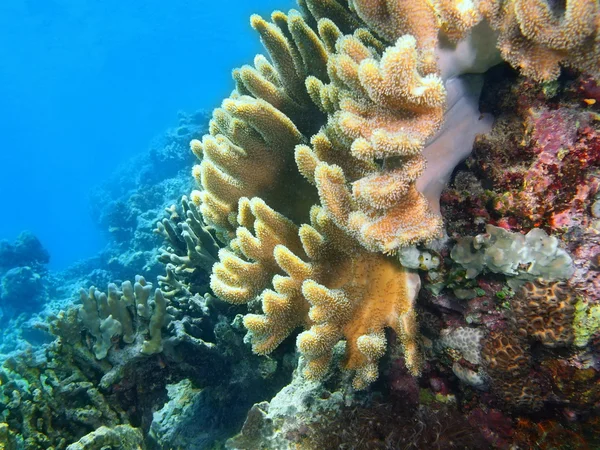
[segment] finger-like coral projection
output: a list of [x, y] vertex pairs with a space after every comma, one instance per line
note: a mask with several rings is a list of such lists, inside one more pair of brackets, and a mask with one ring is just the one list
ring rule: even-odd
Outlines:
[[[194, 175], [204, 189], [197, 195], [202, 215], [208, 224], [215, 227], [225, 240], [231, 239], [235, 233], [238, 199], [259, 196], [272, 206], [294, 220], [306, 220], [309, 207], [315, 202], [314, 191], [303, 188], [304, 182], [294, 166], [294, 147], [305, 141], [314, 131], [321, 115], [314, 108], [304, 87], [304, 80], [308, 75], [326, 76], [327, 52], [322, 42], [298, 12], [292, 11], [287, 15], [275, 11], [272, 24], [256, 15], [251, 20], [271, 58], [271, 63], [261, 54], [255, 58], [254, 67], [245, 66], [233, 72], [237, 89], [214, 111], [210, 126], [210, 134], [203, 137], [202, 141], [194, 140], [191, 144], [192, 151], [203, 161], [194, 168]], [[305, 194], [299, 199], [298, 191]]]
[[563, 2], [552, 2], [548, 0], [481, 0], [480, 10], [493, 28], [499, 32], [498, 45], [503, 58], [515, 67], [520, 69], [524, 75], [540, 81], [555, 80], [560, 73], [560, 66], [571, 67], [598, 77], [600, 72], [600, 6], [597, 0], [567, 0]]
[[318, 379], [325, 374], [330, 362], [334, 345], [341, 339], [346, 339], [346, 356], [345, 367], [357, 371], [354, 386], [361, 389], [377, 378], [377, 363], [386, 350], [385, 326], [394, 329], [401, 336], [408, 368], [415, 374], [420, 370], [414, 302], [420, 286], [419, 275], [408, 272], [391, 258], [364, 250], [344, 230], [340, 229], [323, 208], [315, 207], [311, 210], [311, 225], [302, 225], [299, 229], [287, 219], [268, 207], [260, 199], [244, 200], [240, 203], [240, 221], [248, 226], [238, 228], [237, 237], [232, 243], [238, 254], [226, 249], [221, 252], [221, 262], [215, 266], [211, 286], [221, 298], [234, 303], [248, 302], [260, 293], [264, 314], [249, 314], [244, 319], [245, 326], [250, 330], [254, 352], [269, 353], [299, 326], [308, 330], [298, 335], [298, 347], [307, 360], [306, 376]]
[[411, 34], [418, 40], [420, 49], [430, 54], [428, 67], [435, 68], [435, 50], [438, 45], [438, 30], [442, 30], [452, 41], [464, 38], [482, 18], [498, 33], [497, 46], [503, 58], [525, 75], [542, 82], [558, 78], [561, 66], [570, 67], [598, 76], [600, 69], [598, 62], [600, 58], [600, 6], [596, 0], [568, 0], [564, 2], [553, 2], [549, 0], [435, 0], [428, 1], [396, 0], [352, 0], [351, 4], [363, 20], [379, 35], [391, 42], [406, 34]]
[[[236, 89], [213, 114], [209, 135], [191, 142], [191, 149], [201, 161], [192, 171], [201, 188], [191, 197], [206, 222], [228, 246], [219, 251], [210, 284], [217, 297], [236, 304], [250, 303], [254, 313], [244, 318], [256, 353], [269, 353], [296, 329], [304, 329], [296, 343], [308, 362], [307, 375], [317, 378], [325, 373], [335, 343], [346, 340], [346, 367], [356, 370], [355, 387], [363, 387], [377, 377], [377, 363], [386, 349], [384, 327], [394, 328], [402, 339], [407, 365], [414, 374], [420, 370], [414, 302], [420, 284], [417, 276], [404, 269], [390, 255], [409, 245], [430, 241], [441, 235], [442, 221], [438, 211], [439, 194], [457, 164], [469, 154], [476, 133], [489, 129], [489, 121], [480, 119], [477, 104], [482, 83], [453, 75], [485, 70], [494, 59], [484, 47], [496, 38], [486, 21], [501, 32], [501, 51], [510, 31], [519, 33], [510, 44], [531, 51], [530, 41], [541, 43], [543, 31], [515, 31], [513, 27], [535, 17], [544, 8], [542, 0], [530, 2], [491, 0], [300, 0], [300, 11], [275, 12], [269, 22], [256, 15], [251, 20], [271, 58], [258, 55], [253, 64], [233, 71]], [[569, 32], [577, 14], [596, 11], [568, 3], [564, 18], [559, 20], [563, 31], [588, 49], [595, 32], [587, 23], [583, 30]], [[162, 283], [181, 289], [175, 267], [168, 270]], [[570, 260], [566, 255], [563, 266], [550, 268], [560, 277], [568, 277]], [[470, 44], [485, 35], [484, 45], [459, 47], [473, 29]], [[534, 246], [537, 253], [562, 252], [556, 246], [547, 250], [539, 242]], [[546, 267], [543, 261], [530, 266], [531, 277]], [[545, 71], [535, 61], [529, 74]], [[262, 312], [253, 299], [261, 299]], [[513, 65], [521, 64], [506, 56]], [[554, 72], [542, 78], [556, 77]]]
[[[306, 79], [309, 92], [320, 108], [330, 116], [327, 125], [314, 140], [313, 149], [299, 147], [297, 161], [300, 171], [317, 185], [321, 202], [340, 226], [346, 228], [370, 251], [393, 252], [400, 247], [437, 237], [441, 229], [441, 218], [430, 211], [426, 199], [416, 190], [415, 182], [425, 169], [425, 161], [421, 154], [426, 142], [440, 126], [443, 119], [446, 93], [441, 79], [434, 75], [422, 75], [419, 69], [422, 59], [416, 47], [416, 40], [410, 35], [401, 37], [394, 46], [387, 49], [380, 58], [358, 35], [338, 38], [335, 53], [329, 58], [328, 69], [332, 84], [325, 85], [314, 77]], [[328, 152], [321, 149], [329, 141], [334, 149]]]
[[143, 277], [137, 276], [133, 285], [128, 281], [122, 283], [120, 291], [115, 283], [110, 283], [108, 287], [108, 295], [93, 287], [87, 292], [81, 288], [80, 295], [82, 305], [79, 311], [79, 318], [93, 339], [93, 350], [97, 359], [104, 359], [118, 337], [122, 337], [124, 343], [131, 344], [139, 337], [143, 339], [144, 334], [148, 333], [150, 339], [142, 341], [140, 352], [147, 355], [162, 352], [162, 342], [161, 329], [169, 322], [169, 317], [166, 311], [166, 301], [160, 289], [155, 289], [153, 307], [149, 302], [152, 291], [152, 285], [146, 282]]
[[206, 292], [207, 282], [207, 274], [218, 259], [219, 243], [214, 235], [214, 231], [206, 225], [200, 213], [198, 205], [193, 201], [200, 194], [196, 191], [191, 193], [192, 202], [184, 195], [181, 200], [181, 214], [175, 204], [165, 210], [170, 216], [157, 223], [157, 227], [154, 232], [161, 235], [165, 238], [165, 244], [160, 250], [159, 261], [166, 265], [167, 276], [159, 277], [159, 285], [165, 296], [171, 298], [180, 293], [199, 292]]
[[100, 427], [82, 438], [78, 441], [68, 446], [66, 450], [90, 450], [103, 449], [109, 447], [116, 447], [125, 450], [137, 450], [145, 448], [143, 436], [140, 430], [127, 425], [119, 425], [112, 428], [104, 426]]

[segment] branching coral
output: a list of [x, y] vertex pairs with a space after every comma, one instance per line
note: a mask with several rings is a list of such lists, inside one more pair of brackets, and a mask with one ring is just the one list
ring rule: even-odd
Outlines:
[[79, 311], [79, 318], [86, 329], [94, 339], [93, 350], [97, 359], [103, 359], [115, 342], [115, 338], [121, 337], [125, 343], [130, 344], [147, 332], [150, 339], [143, 341], [140, 351], [144, 354], [154, 354], [162, 351], [161, 329], [168, 323], [169, 317], [166, 312], [166, 302], [160, 289], [155, 289], [153, 307], [149, 303], [152, 288], [151, 284], [146, 283], [143, 277], [138, 276], [134, 285], [127, 281], [123, 283], [120, 291], [114, 283], [108, 285], [108, 295], [99, 291], [94, 287], [90, 288], [89, 293], [81, 288], [80, 295], [82, 306]]
[[399, 39], [394, 47], [389, 47], [381, 57], [366, 43], [361, 42], [361, 34], [341, 37], [336, 44], [336, 52], [329, 58], [328, 69], [332, 84], [325, 85], [314, 77], [307, 78], [307, 88], [321, 109], [330, 114], [327, 126], [313, 138], [313, 149], [301, 146], [296, 151], [299, 170], [318, 187], [321, 202], [339, 225], [348, 229], [368, 250], [392, 252], [403, 246], [436, 237], [441, 229], [441, 218], [431, 213], [424, 197], [416, 190], [415, 182], [425, 169], [425, 161], [421, 154], [425, 143], [439, 127], [443, 119], [445, 100], [445, 90], [441, 79], [434, 75], [423, 75], [419, 69], [422, 59], [417, 50], [415, 38], [407, 35]]
[[210, 134], [203, 137], [202, 142], [195, 140], [191, 143], [192, 150], [202, 161], [194, 170], [194, 175], [203, 188], [197, 199], [205, 221], [216, 228], [226, 240], [235, 235], [235, 222], [239, 198], [258, 196], [293, 219], [305, 219], [308, 205], [314, 203], [313, 197], [306, 195], [305, 202], [288, 202], [302, 187], [303, 183], [293, 164], [294, 147], [306, 140], [313, 130], [319, 114], [311, 109], [310, 100], [304, 88], [304, 79], [309, 75], [324, 76], [327, 54], [323, 43], [298, 12], [292, 11], [288, 15], [278, 12], [273, 14], [273, 24], [257, 16], [252, 16], [252, 26], [258, 31], [273, 63], [260, 54], [255, 58], [254, 67], [245, 66], [235, 71], [236, 89], [213, 114], [210, 124]]
[[598, 62], [600, 58], [600, 7], [596, 0], [568, 0], [564, 3], [545, 0], [433, 0], [425, 2], [405, 0], [352, 0], [351, 3], [358, 14], [376, 32], [389, 41], [394, 41], [404, 34], [410, 34], [416, 37], [422, 49], [428, 49], [432, 55], [438, 44], [437, 36], [439, 28], [452, 40], [462, 39], [483, 17], [499, 35], [497, 45], [503, 58], [527, 76], [540, 81], [554, 80], [559, 76], [561, 66], [570, 67], [598, 76], [600, 69]]
[[[466, 52], [453, 59], [452, 52], [441, 52], [440, 32], [459, 49], [460, 43], [482, 19], [482, 11], [493, 17], [487, 1], [427, 1], [353, 0], [349, 2], [306, 0], [298, 2], [303, 12], [273, 13], [271, 23], [255, 15], [251, 20], [271, 58], [258, 55], [253, 64], [233, 71], [237, 89], [214, 111], [209, 134], [191, 143], [192, 150], [202, 162], [192, 171], [201, 188], [191, 197], [206, 222], [228, 246], [218, 252], [219, 262], [214, 265], [211, 286], [216, 295], [231, 303], [246, 304], [259, 297], [263, 310], [244, 318], [256, 353], [269, 353], [296, 329], [304, 328], [296, 343], [307, 360], [307, 376], [322, 377], [331, 359], [332, 347], [340, 340], [346, 340], [346, 368], [356, 369], [355, 387], [363, 387], [377, 377], [377, 362], [385, 352], [384, 327], [395, 328], [402, 340], [408, 368], [419, 373], [418, 341], [414, 301], [420, 285], [418, 276], [405, 270], [390, 256], [405, 246], [433, 240], [442, 234], [442, 222], [438, 210], [438, 197], [454, 168], [470, 151], [475, 134], [489, 128], [489, 120], [480, 120], [476, 102], [482, 85], [475, 79], [445, 80], [459, 70], [482, 70], [493, 58], [480, 59], [481, 51], [466, 45]], [[534, 233], [531, 252], [542, 259], [529, 267], [532, 277], [547, 268], [555, 277], [566, 277], [570, 260], [555, 246], [546, 250], [544, 238]], [[173, 267], [164, 281], [180, 289]], [[451, 111], [447, 126], [443, 126], [446, 112]], [[437, 56], [444, 58], [438, 70]]]
[[504, 59], [521, 70], [524, 75], [540, 81], [552, 80], [557, 78], [560, 72], [560, 66], [572, 67], [596, 76], [600, 75], [600, 6], [596, 0], [565, 0], [564, 10], [560, 10], [561, 2], [552, 2], [548, 0], [481, 0], [480, 9], [493, 28], [499, 32], [498, 46]]
[[7, 444], [8, 448], [47, 449], [51, 448], [62, 449], [83, 435], [103, 425], [112, 426], [127, 422], [126, 414], [118, 405], [112, 404], [99, 387], [94, 375], [100, 366], [82, 364], [82, 355], [72, 351], [69, 346], [56, 341], [45, 349], [43, 358], [30, 352], [7, 359], [0, 371], [0, 413], [2, 417], [0, 427], [7, 437], [0, 444]]
[[[159, 278], [159, 285], [165, 296], [171, 298], [181, 293], [198, 292], [205, 292], [207, 285], [207, 274], [218, 259], [219, 242], [213, 235], [214, 231], [205, 224], [196, 203], [183, 196], [181, 200], [181, 214], [174, 204], [166, 210], [169, 216], [158, 223], [154, 232], [161, 235], [165, 238], [166, 245], [161, 248], [161, 254], [158, 259], [166, 266], [167, 275]], [[192, 200], [197, 198], [199, 192], [195, 191], [191, 194]]]
[[[406, 271], [390, 258], [363, 250], [345, 231], [341, 230], [322, 208], [314, 207], [311, 211], [311, 225], [302, 225], [299, 230], [289, 220], [275, 212], [258, 199], [241, 202], [239, 221], [250, 226], [238, 228], [238, 236], [231, 244], [241, 252], [239, 256], [228, 250], [222, 250], [220, 263], [215, 266], [211, 286], [220, 297], [235, 303], [247, 302], [261, 292], [264, 315], [249, 314], [243, 321], [251, 333], [254, 352], [269, 353], [296, 328], [303, 327], [308, 330], [298, 336], [298, 347], [308, 361], [306, 375], [312, 378], [319, 378], [327, 371], [334, 346], [342, 337], [347, 341], [345, 367], [358, 371], [353, 385], [363, 387], [377, 378], [377, 362], [385, 350], [384, 327], [392, 327], [402, 336], [408, 366], [416, 374], [420, 368], [419, 353], [416, 340], [416, 318], [413, 305], [420, 283], [418, 276]], [[268, 289], [272, 277], [273, 290]]]

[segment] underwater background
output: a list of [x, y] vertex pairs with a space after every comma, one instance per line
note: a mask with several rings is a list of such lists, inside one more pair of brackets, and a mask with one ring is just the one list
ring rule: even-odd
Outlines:
[[[230, 72], [260, 50], [260, 43], [253, 37], [248, 18], [254, 12], [267, 14], [275, 8], [290, 8], [294, 2], [266, 0], [253, 4], [239, 0], [227, 2], [227, 13], [220, 6], [208, 7], [202, 2], [181, 0], [170, 2], [150, 1], [139, 4], [66, 0], [11, 0], [0, 4], [0, 60], [0, 128], [3, 140], [0, 164], [0, 190], [3, 194], [0, 221], [0, 237], [12, 240], [25, 228], [38, 235], [52, 255], [50, 266], [61, 270], [78, 259], [90, 257], [107, 243], [106, 230], [98, 227], [96, 208], [89, 198], [90, 191], [109, 177], [119, 165], [134, 155], [144, 152], [153, 138], [168, 126], [175, 126], [177, 111], [212, 110], [233, 87]], [[225, 32], [223, 14], [231, 15]]]
[[599, 0], [279, 0], [213, 3], [196, 0], [131, 2], [72, 0], [9, 0], [0, 5], [0, 199], [0, 450], [212, 450], [597, 449], [600, 443], [600, 5]]

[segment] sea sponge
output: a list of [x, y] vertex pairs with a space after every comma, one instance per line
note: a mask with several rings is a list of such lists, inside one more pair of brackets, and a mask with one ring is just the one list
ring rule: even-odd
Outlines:
[[576, 295], [562, 282], [547, 283], [537, 281], [526, 283], [511, 301], [512, 308], [519, 333], [524, 337], [528, 336], [543, 343], [546, 347], [563, 347], [572, 344], [574, 339], [573, 321], [575, 316], [575, 307]]

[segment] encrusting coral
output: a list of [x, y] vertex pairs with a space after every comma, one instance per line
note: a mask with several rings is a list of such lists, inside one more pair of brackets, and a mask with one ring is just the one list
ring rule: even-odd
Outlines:
[[[257, 55], [253, 64], [233, 71], [237, 89], [214, 111], [209, 132], [202, 140], [192, 140], [191, 150], [201, 161], [192, 171], [201, 188], [191, 194], [206, 223], [228, 246], [219, 251], [219, 262], [213, 266], [211, 288], [221, 299], [238, 304], [261, 298], [262, 313], [246, 315], [254, 352], [269, 353], [297, 328], [306, 330], [298, 336], [298, 347], [308, 362], [307, 375], [320, 378], [326, 371], [333, 347], [341, 339], [346, 340], [346, 368], [356, 369], [355, 387], [364, 387], [377, 377], [377, 363], [385, 351], [384, 327], [395, 328], [403, 344], [408, 367], [415, 374], [420, 371], [415, 301], [421, 281], [387, 254], [442, 236], [439, 196], [454, 167], [469, 154], [476, 133], [489, 129], [489, 120], [481, 120], [476, 103], [482, 84], [475, 78], [451, 78], [458, 72], [484, 71], [495, 59], [475, 45], [476, 39], [465, 39], [501, 2], [351, 0], [348, 2], [307, 0], [299, 2], [302, 12], [273, 13], [271, 23], [255, 15], [251, 20], [270, 56]], [[494, 42], [489, 27], [505, 26], [498, 21], [488, 24], [486, 43]], [[519, 2], [505, 2], [503, 12], [518, 9]], [[440, 44], [440, 31], [450, 43]], [[567, 276], [568, 268], [555, 276]], [[451, 111], [447, 126], [444, 114]], [[576, 7], [568, 8], [571, 18]]]
[[529, 376], [532, 364], [528, 345], [521, 339], [508, 331], [493, 332], [485, 341], [482, 350], [482, 356], [485, 363], [486, 370], [492, 381], [492, 389], [507, 406], [518, 409], [537, 410], [542, 407], [542, 396], [539, 384]]
[[545, 283], [541, 281], [527, 283], [511, 301], [519, 333], [524, 337], [528, 336], [541, 342], [547, 347], [561, 347], [568, 346], [573, 343], [574, 337], [573, 323], [575, 315], [575, 306], [576, 295], [568, 289], [565, 283], [558, 282], [550, 283]]
[[466, 274], [468, 278], [474, 278], [485, 268], [493, 272], [512, 276], [524, 280], [531, 280], [542, 278], [548, 281], [559, 279], [567, 279], [574, 273], [573, 260], [566, 251], [560, 247], [558, 239], [539, 228], [532, 229], [525, 235], [514, 233], [489, 224], [486, 227], [486, 233], [473, 237], [467, 237], [461, 238], [452, 250], [451, 255], [452, 259], [460, 264], [467, 270]]

